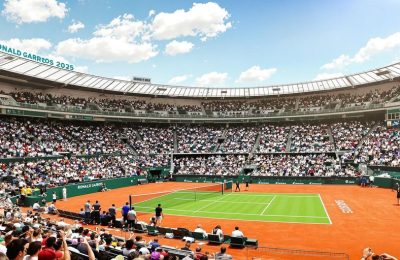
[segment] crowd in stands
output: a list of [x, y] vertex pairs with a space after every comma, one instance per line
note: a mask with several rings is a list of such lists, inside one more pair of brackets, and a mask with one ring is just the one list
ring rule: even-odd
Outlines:
[[179, 157], [174, 159], [174, 170], [175, 174], [183, 175], [187, 174], [206, 175], [238, 175], [242, 169], [246, 161], [246, 157], [243, 155], [212, 155], [213, 156]]
[[19, 119], [3, 117], [0, 120], [0, 158], [15, 157], [39, 157], [55, 155], [59, 155], [63, 153], [71, 153], [75, 155], [107, 154], [118, 153], [126, 154], [130, 151], [121, 141], [115, 128], [110, 126], [81, 125], [74, 123], [65, 123], [52, 121], [50, 122], [31, 119]]
[[246, 111], [250, 109], [251, 107], [252, 106], [244, 101], [223, 101], [219, 100], [217, 101], [213, 101], [203, 102], [201, 103], [205, 110], [209, 110], [219, 112], [241, 111]]
[[294, 111], [296, 107], [297, 99], [298, 98], [292, 97], [280, 97], [278, 98], [275, 97], [271, 98], [266, 98], [258, 100], [259, 101], [252, 102], [253, 107], [257, 110], [267, 110], [274, 111], [281, 110], [290, 111]]
[[[206, 259], [225, 260], [232, 259], [225, 246], [221, 246], [220, 251], [213, 253], [202, 251], [201, 245], [196, 248], [191, 248], [191, 242], [186, 241], [181, 249], [177, 249], [161, 245], [157, 237], [153, 237], [146, 241], [145, 237], [139, 234], [130, 233], [128, 237], [124, 238], [110, 233], [110, 229], [101, 228], [94, 230], [84, 228], [80, 222], [70, 223], [66, 222], [64, 218], [56, 219], [47, 218], [43, 213], [36, 210], [23, 213], [17, 208], [8, 208], [0, 215], [0, 259], [11, 260], [29, 260], [33, 259], [44, 260], [64, 259], [67, 260], [73, 259], [104, 260], [116, 259], [117, 260], [149, 259], [147, 260], [178, 259], [175, 252], [178, 251], [181, 256], [187, 255], [185, 259], [208, 260]], [[136, 218], [134, 222], [143, 225], [147, 225], [147, 223]], [[238, 227], [231, 234], [237, 234], [239, 229]], [[131, 210], [136, 217], [135, 210]], [[154, 225], [154, 223], [149, 223], [149, 225]]]
[[177, 136], [178, 148], [178, 153], [210, 153], [215, 152], [218, 145], [218, 138], [221, 138], [223, 133], [223, 129], [219, 128], [208, 127], [198, 126], [200, 127], [194, 126], [190, 127], [177, 127], [176, 132]]
[[400, 133], [398, 128], [389, 129], [385, 126], [383, 124], [379, 124], [372, 132], [367, 135], [360, 147], [352, 153], [348, 155], [350, 160], [353, 155], [354, 163], [358, 164], [359, 163], [373, 165], [381, 165], [398, 167], [400, 164]]
[[75, 97], [63, 95], [56, 95], [21, 91], [21, 92], [4, 93], [2, 90], [0, 93], [12, 96], [17, 102], [22, 103], [43, 105], [50, 106], [58, 106], [62, 108], [70, 108], [74, 107], [80, 109], [111, 111], [116, 112], [131, 112], [135, 110], [158, 111], [175, 111], [182, 110], [190, 112], [197, 112], [202, 111], [202, 107], [197, 105], [177, 105], [165, 103], [153, 102], [147, 102], [147, 101], [135, 98], [118, 98], [120, 99], [112, 98], [89, 98]]
[[137, 153], [141, 155], [154, 154], [168, 154], [174, 152], [174, 132], [173, 128], [167, 127], [141, 127], [136, 129], [134, 128], [126, 128], [125, 132], [129, 140], [130, 144]]
[[371, 127], [376, 122], [371, 121], [365, 123], [357, 121], [351, 121], [349, 122], [341, 122], [335, 123], [331, 125], [332, 133], [335, 140], [335, 143], [337, 150], [352, 150], [356, 148], [363, 137], [367, 135]]
[[14, 186], [20, 188], [25, 186], [32, 187], [37, 187], [45, 185], [51, 187], [65, 185], [69, 183], [100, 179], [109, 179], [113, 178], [147, 174], [143, 170], [143, 161], [138, 160], [132, 156], [115, 156], [109, 157], [102, 156], [90, 158], [68, 158], [45, 160], [13, 162], [7, 163], [0, 163], [0, 176], [4, 178], [12, 179], [4, 189], [12, 190]]
[[224, 134], [225, 139], [223, 143], [218, 147], [218, 152], [229, 153], [250, 153], [256, 141], [258, 135], [259, 129], [254, 127], [230, 127]]
[[307, 124], [301, 124], [299, 125], [292, 126], [291, 131], [292, 131], [291, 138], [291, 152], [302, 152], [300, 153], [309, 152], [322, 152], [335, 151], [334, 146], [329, 133], [328, 125], [324, 124], [315, 125]]
[[263, 126], [261, 129], [260, 136], [260, 140], [258, 148], [258, 152], [263, 153], [286, 152], [286, 147], [288, 139], [288, 136], [290, 132], [290, 126], [276, 126], [270, 125], [268, 126]]
[[389, 101], [394, 98], [400, 95], [400, 84], [387, 90], [378, 88], [365, 91], [351, 93], [345, 92], [336, 92], [319, 94], [290, 96], [269, 97], [251, 100], [230, 100], [204, 101], [198, 104], [179, 105], [169, 102], [155, 102], [128, 96], [118, 95], [113, 98], [88, 98], [36, 93], [24, 91], [7, 93], [1, 92], [3, 94], [11, 95], [17, 102], [33, 104], [44, 104], [48, 106], [75, 107], [82, 109], [97, 110], [120, 112], [132, 112], [135, 110], [141, 110], [149, 112], [156, 111], [165, 111], [169, 112], [176, 111], [197, 112], [202, 113], [202, 110], [218, 112], [219, 115], [225, 115], [236, 114], [237, 112], [254, 113], [260, 113], [260, 111], [283, 111], [288, 112], [300, 110], [306, 111], [312, 108], [327, 109], [331, 109], [343, 107], [360, 106], [368, 104], [375, 104]]
[[[342, 168], [339, 172], [340, 165], [336, 161], [347, 163], [393, 166], [399, 166], [400, 159], [399, 140], [399, 132], [397, 128], [389, 129], [381, 122], [378, 126], [374, 121], [352, 121], [312, 124], [272, 124], [256, 126], [139, 126], [141, 127], [114, 124], [90, 124], [73, 121], [62, 121], [0, 117], [0, 158], [17, 158], [34, 157], [38, 159], [31, 162], [23, 161], [19, 162], [3, 163], [0, 169], [1, 177], [16, 178], [15, 182], [30, 175], [37, 182], [45, 181], [59, 185], [73, 181], [81, 181], [84, 174], [90, 178], [109, 178], [139, 174], [142, 168], [155, 167], [169, 167], [173, 153], [214, 153], [214, 156], [184, 157], [174, 156], [175, 173], [184, 174], [230, 175], [238, 174], [247, 163], [245, 156], [232, 155], [228, 156], [221, 154], [305, 153], [299, 157], [268, 157], [261, 159], [271, 168], [278, 164], [285, 168], [294, 161], [307, 162], [303, 168], [308, 166], [309, 158], [315, 159], [313, 153], [323, 153], [339, 151], [347, 151], [336, 159], [333, 167], [313, 165], [314, 173], [301, 173], [301, 175], [314, 174], [320, 175], [323, 169], [325, 175], [348, 175], [355, 174], [355, 170]], [[270, 174], [287, 174], [286, 169], [282, 172], [274, 168]], [[76, 158], [76, 156], [89, 156], [94, 158]], [[329, 156], [321, 155], [324, 160], [330, 160]], [[39, 158], [53, 156], [51, 160]]]
[[342, 171], [342, 168], [338, 159], [335, 159], [332, 155], [322, 154], [299, 154], [295, 155], [291, 154], [278, 154], [262, 155], [256, 154], [250, 161], [251, 165], [257, 166], [256, 170], [252, 172], [252, 175], [257, 176], [328, 176], [344, 176], [346, 173]]

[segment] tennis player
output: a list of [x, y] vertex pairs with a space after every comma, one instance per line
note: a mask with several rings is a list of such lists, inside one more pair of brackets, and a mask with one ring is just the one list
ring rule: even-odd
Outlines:
[[236, 185], [235, 192], [238, 191], [240, 192], [240, 183], [238, 179], [236, 182]]

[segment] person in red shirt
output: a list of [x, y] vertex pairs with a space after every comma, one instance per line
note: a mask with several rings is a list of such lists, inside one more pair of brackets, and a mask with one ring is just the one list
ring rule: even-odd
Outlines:
[[62, 258], [62, 253], [54, 249], [54, 245], [56, 242], [56, 238], [54, 237], [50, 237], [46, 239], [45, 246], [42, 250], [43, 251], [39, 252], [38, 257], [39, 260], [53, 260]]

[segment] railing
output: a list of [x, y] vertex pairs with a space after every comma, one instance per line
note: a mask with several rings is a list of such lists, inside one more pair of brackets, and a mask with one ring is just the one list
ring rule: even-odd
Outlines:
[[362, 112], [366, 110], [374, 110], [389, 107], [383, 103], [341, 108], [337, 109], [325, 109], [314, 111], [299, 111], [283, 112], [263, 114], [233, 114], [229, 115], [225, 114], [213, 115], [198, 115], [176, 114], [145, 113], [116, 112], [111, 111], [91, 110], [82, 109], [71, 107], [42, 106], [35, 104], [20, 103], [12, 104], [6, 103], [0, 100], [0, 104], [8, 107], [17, 109], [20, 108], [32, 109], [44, 111], [66, 112], [104, 116], [137, 117], [141, 117], [145, 118], [149, 117], [164, 118], [200, 118], [223, 118], [227, 119], [232, 118], [269, 118], [291, 116], [299, 116], [312, 115], [325, 114], [349, 112], [359, 111]]
[[264, 247], [252, 248], [250, 247], [246, 249], [246, 259], [276, 259], [274, 260], [283, 259], [287, 260], [294, 259], [302, 259], [317, 260], [330, 259], [349, 260], [349, 255], [345, 253], [331, 252], [304, 250], [297, 249], [283, 248]]

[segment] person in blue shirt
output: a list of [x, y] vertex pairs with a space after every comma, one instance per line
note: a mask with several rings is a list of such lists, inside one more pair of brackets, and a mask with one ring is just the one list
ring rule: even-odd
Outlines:
[[124, 222], [128, 221], [127, 220], [127, 215], [130, 209], [129, 203], [127, 201], [126, 203], [122, 208], [122, 213]]
[[156, 248], [160, 247], [160, 245], [157, 238], [154, 238], [153, 241], [150, 242], [149, 245], [151, 248], [152, 253], [154, 251], [155, 251]]

